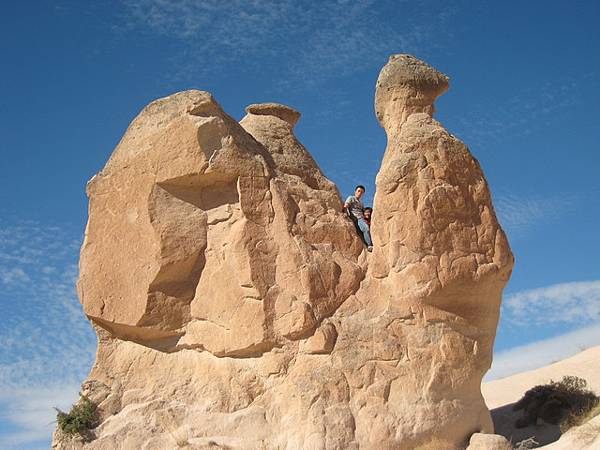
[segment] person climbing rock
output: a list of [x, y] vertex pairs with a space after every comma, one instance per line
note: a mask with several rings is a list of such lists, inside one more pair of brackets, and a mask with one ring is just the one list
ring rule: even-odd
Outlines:
[[365, 208], [360, 198], [361, 198], [365, 191], [365, 187], [361, 185], [356, 186], [354, 195], [347, 198], [344, 204], [344, 209], [356, 225], [361, 234], [369, 252], [372, 251], [373, 247], [370, 231], [370, 226], [365, 220], [364, 212]]
[[365, 222], [369, 225], [369, 229], [371, 225], [371, 221], [372, 213], [373, 209], [370, 207], [365, 207], [363, 213]]

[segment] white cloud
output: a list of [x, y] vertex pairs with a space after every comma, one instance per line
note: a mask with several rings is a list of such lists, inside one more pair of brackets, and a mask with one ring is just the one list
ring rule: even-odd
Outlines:
[[538, 368], [569, 357], [591, 346], [600, 345], [600, 325], [596, 324], [569, 333], [502, 351], [494, 355], [492, 367], [486, 376], [484, 381], [488, 381], [509, 376], [513, 374]]
[[68, 411], [70, 407], [78, 398], [79, 384], [64, 385], [37, 387], [12, 389], [0, 388], [0, 401], [1, 409], [0, 418], [10, 421], [17, 429], [16, 431], [0, 436], [0, 448], [7, 450], [22, 448], [21, 445], [34, 443], [38, 441], [47, 441], [55, 427], [56, 415], [55, 407], [64, 410]]
[[540, 288], [522, 291], [508, 295], [503, 302], [503, 319], [516, 325], [534, 326], [556, 324], [575, 324], [580, 325], [600, 320], [600, 280], [563, 283]]
[[[600, 344], [600, 280], [562, 283], [539, 288], [520, 291], [507, 295], [502, 304], [501, 325], [511, 329], [516, 333], [525, 329], [530, 333], [536, 330], [562, 329], [562, 334], [538, 341], [518, 346], [496, 353], [491, 370], [486, 376], [486, 380], [501, 378], [516, 373], [537, 368], [568, 357], [588, 347]], [[566, 332], [576, 326], [576, 330]]]
[[75, 292], [75, 284], [80, 237], [66, 224], [60, 227], [46, 225], [34, 222], [16, 221], [8, 222], [0, 217], [0, 287], [0, 349], [0, 422], [5, 431], [0, 440], [0, 448], [21, 448], [26, 444], [42, 440], [49, 442], [55, 416], [54, 406], [67, 408], [76, 396], [80, 385], [91, 367], [96, 345], [95, 336], [83, 313]]

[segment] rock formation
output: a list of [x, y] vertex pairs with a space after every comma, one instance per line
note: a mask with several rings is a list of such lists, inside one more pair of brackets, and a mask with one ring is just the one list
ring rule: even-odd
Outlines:
[[186, 91], [153, 102], [133, 121], [103, 170], [88, 183], [89, 219], [81, 254], [78, 290], [85, 313], [97, 329], [99, 344], [96, 362], [82, 390], [98, 405], [99, 424], [93, 431], [95, 439], [85, 443], [55, 435], [55, 448], [161, 448], [318, 449], [464, 449], [473, 433], [494, 431], [480, 391], [480, 380], [490, 365], [502, 289], [510, 275], [513, 260], [508, 243], [496, 219], [483, 173], [466, 147], [432, 118], [434, 99], [447, 89], [447, 77], [409, 55], [394, 55], [380, 73], [376, 93], [376, 113], [389, 138], [377, 183], [373, 237], [376, 250], [368, 255], [350, 220], [343, 214], [339, 191], [325, 176], [292, 131], [301, 114], [288, 107], [273, 103], [250, 105], [239, 124], [226, 114], [208, 92]]

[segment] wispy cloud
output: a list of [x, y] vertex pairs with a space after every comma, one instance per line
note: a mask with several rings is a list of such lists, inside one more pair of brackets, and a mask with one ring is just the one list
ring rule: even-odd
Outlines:
[[525, 85], [519, 90], [513, 94], [500, 99], [496, 96], [486, 98], [480, 96], [478, 105], [465, 113], [453, 127], [453, 131], [471, 145], [484, 148], [492, 142], [498, 142], [526, 136], [538, 130], [546, 128], [562, 120], [576, 104], [580, 104], [587, 100], [587, 94], [588, 82], [592, 82], [598, 75], [593, 72], [573, 76], [565, 76], [549, 82], [539, 83], [535, 80], [535, 85]]
[[495, 354], [491, 369], [485, 377], [485, 382], [509, 376], [513, 374], [538, 368], [566, 358], [592, 346], [600, 345], [600, 325], [596, 324], [569, 333], [509, 349]]
[[2, 407], [0, 414], [0, 419], [8, 421], [15, 427], [15, 431], [0, 436], [0, 448], [7, 450], [20, 449], [25, 445], [42, 441], [48, 441], [55, 426], [56, 411], [52, 408], [58, 408], [65, 411], [77, 400], [78, 384], [63, 384], [53, 386], [20, 388], [14, 389], [0, 389], [0, 403]]
[[19, 267], [14, 268], [8, 268], [0, 273], [0, 281], [5, 285], [12, 285], [16, 284], [30, 281], [29, 276], [25, 273], [23, 269]]
[[452, 131], [471, 146], [485, 148], [491, 144], [527, 136], [540, 130], [549, 129], [564, 120], [575, 106], [588, 101], [587, 92], [590, 84], [598, 75], [593, 72], [583, 74], [567, 75], [539, 84], [536, 79], [534, 85], [525, 84], [513, 94], [500, 98], [496, 95], [480, 96], [477, 103], [472, 105], [465, 113], [463, 117], [457, 118], [452, 127]]
[[495, 354], [492, 368], [486, 377], [487, 380], [504, 377], [516, 373], [537, 368], [572, 355], [588, 347], [600, 344], [600, 280], [561, 283], [512, 293], [506, 296], [502, 304], [501, 325], [505, 330], [510, 329], [512, 334], [517, 333], [535, 335], [553, 333], [554, 336], [501, 351]]
[[582, 199], [580, 195], [568, 194], [562, 194], [544, 197], [537, 195], [519, 195], [512, 193], [507, 194], [500, 194], [495, 198], [494, 203], [500, 221], [507, 234], [512, 238], [517, 238], [521, 237], [538, 225], [546, 224], [558, 219], [574, 209], [578, 206]]
[[276, 74], [276, 82], [293, 79], [311, 83], [360, 70], [393, 52], [425, 52], [449, 37], [454, 8], [448, 6], [441, 8], [437, 2], [383, 1], [368, 0], [356, 1], [341, 0], [320, 2], [289, 0], [273, 0], [255, 1], [232, 0], [225, 2], [213, 0], [124, 0], [126, 29], [141, 30], [175, 40], [182, 46], [177, 67], [179, 78], [197, 77], [214, 69], [222, 70], [224, 65], [237, 66], [238, 70], [266, 70]]
[[591, 281], [562, 283], [540, 288], [522, 291], [508, 295], [503, 304], [503, 319], [518, 325], [524, 325], [531, 326], [557, 324], [575, 324], [579, 326], [600, 320], [600, 279]]
[[22, 444], [42, 440], [49, 440], [55, 414], [53, 406], [67, 407], [77, 395], [78, 387], [91, 367], [96, 344], [94, 333], [82, 312], [74, 288], [77, 271], [76, 264], [81, 237], [67, 225], [49, 226], [30, 221], [0, 219], [0, 347], [4, 350], [0, 354], [0, 421], [4, 427], [14, 430], [3, 435], [0, 440], [0, 448], [22, 448]]

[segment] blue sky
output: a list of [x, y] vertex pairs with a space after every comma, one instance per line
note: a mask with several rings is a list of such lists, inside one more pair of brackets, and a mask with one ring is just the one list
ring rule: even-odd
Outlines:
[[323, 1], [251, 1], [133, 0], [98, 2], [41, 0], [32, 2], [3, 2], [1, 13], [0, 121], [2, 168], [0, 190], [0, 448], [47, 448], [53, 417], [52, 406], [68, 407], [93, 361], [96, 338], [81, 313], [74, 289], [79, 248], [87, 216], [86, 181], [103, 166], [130, 121], [149, 101], [191, 87], [210, 91], [229, 114], [240, 120], [249, 103], [272, 101], [288, 104], [303, 113], [296, 134], [345, 196], [357, 182], [367, 185], [367, 201], [372, 202], [374, 180], [385, 145], [385, 136], [373, 113], [374, 84], [379, 71], [392, 53], [412, 53], [450, 76], [450, 90], [438, 100], [436, 118], [468, 145], [486, 173], [500, 220], [508, 234], [517, 261], [506, 292], [491, 378], [544, 364], [600, 342], [600, 237], [600, 180], [600, 1]]

